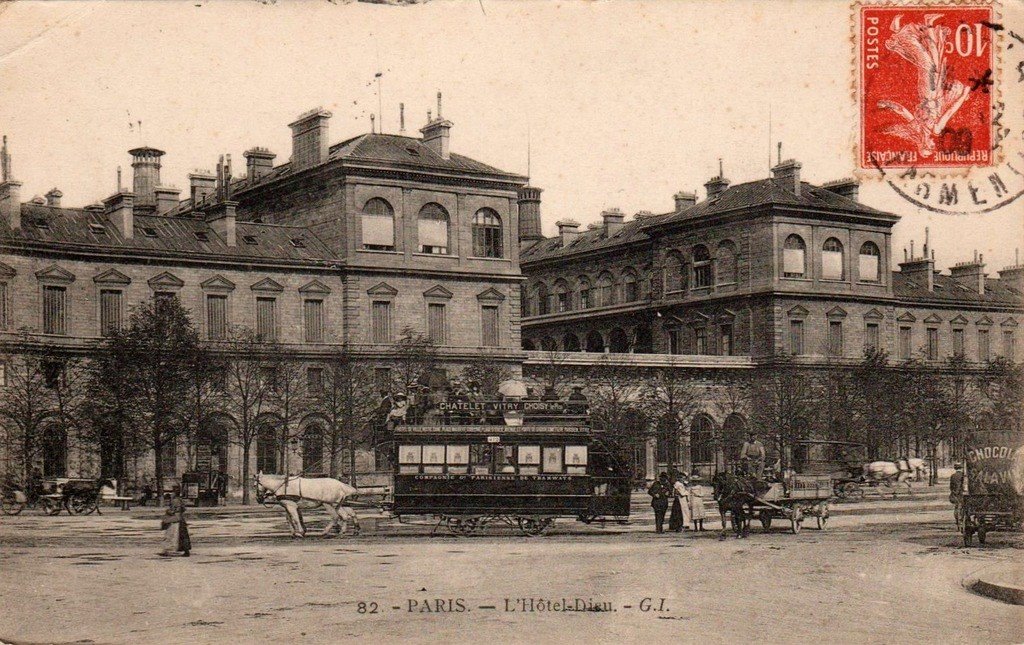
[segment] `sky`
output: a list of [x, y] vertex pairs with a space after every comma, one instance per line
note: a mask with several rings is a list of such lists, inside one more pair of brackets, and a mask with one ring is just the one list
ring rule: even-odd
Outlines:
[[[0, 5], [0, 132], [6, 134], [24, 199], [60, 187], [66, 205], [82, 207], [114, 192], [118, 165], [130, 185], [130, 149], [144, 143], [166, 151], [161, 181], [187, 189], [187, 174], [196, 168], [213, 169], [219, 154], [232, 154], [235, 175], [244, 171], [243, 151], [257, 145], [271, 148], [285, 162], [291, 147], [289, 124], [299, 114], [318, 105], [330, 110], [332, 143], [369, 131], [372, 112], [385, 132], [398, 132], [398, 103], [405, 102], [408, 135], [416, 135], [442, 91], [444, 116], [453, 122], [451, 150], [509, 171], [531, 174], [531, 183], [544, 189], [542, 206], [544, 233], [555, 234], [555, 221], [569, 216], [585, 224], [600, 220], [600, 211], [617, 206], [626, 213], [671, 211], [675, 191], [697, 191], [703, 200], [703, 183], [718, 172], [719, 159], [733, 184], [765, 177], [781, 140], [784, 157], [801, 161], [803, 179], [817, 183], [852, 175], [858, 112], [851, 92], [852, 62], [849, 3], [807, 0], [802, 2], [496, 2], [492, 0], [440, 0], [413, 6], [278, 1], [24, 2]], [[1023, 207], [985, 215], [953, 216], [920, 211], [896, 196], [889, 187], [868, 181], [861, 185], [861, 201], [903, 216], [893, 233], [895, 254], [914, 238], [919, 249], [927, 226], [940, 268], [982, 251], [991, 273], [1014, 262], [1014, 251], [1024, 240]], [[375, 74], [382, 71], [379, 97]]]

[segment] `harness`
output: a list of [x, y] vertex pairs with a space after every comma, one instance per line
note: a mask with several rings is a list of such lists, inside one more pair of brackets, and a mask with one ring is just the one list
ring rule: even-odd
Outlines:
[[[257, 484], [270, 494], [268, 495], [278, 499], [282, 499], [292, 497], [302, 499], [301, 486], [303, 477], [299, 475], [294, 476], [286, 475], [278, 486], [272, 490], [260, 482], [258, 475], [257, 478]], [[298, 480], [298, 495], [278, 495], [278, 492], [287, 487], [287, 485], [291, 479]], [[266, 500], [266, 494], [263, 499]]]

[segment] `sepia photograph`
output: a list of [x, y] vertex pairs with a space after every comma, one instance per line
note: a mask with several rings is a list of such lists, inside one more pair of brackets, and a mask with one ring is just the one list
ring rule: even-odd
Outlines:
[[0, 0], [0, 645], [234, 643], [1024, 643], [1024, 346], [1024, 64], [1024, 2], [1015, 0]]

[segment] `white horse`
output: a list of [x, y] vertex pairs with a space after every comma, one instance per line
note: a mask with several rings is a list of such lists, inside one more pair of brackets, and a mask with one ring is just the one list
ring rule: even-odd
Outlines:
[[[285, 509], [293, 537], [304, 538], [306, 531], [301, 510], [323, 506], [331, 518], [321, 537], [329, 537], [333, 528], [338, 528], [340, 534], [345, 533], [345, 525], [353, 524], [353, 535], [358, 535], [360, 529], [358, 519], [354, 510], [345, 504], [359, 494], [357, 489], [334, 478], [309, 478], [298, 476], [288, 476], [265, 474], [261, 472], [254, 476], [257, 500], [262, 503], [269, 498]], [[303, 507], [299, 507], [301, 502], [312, 502]]]
[[910, 488], [909, 478], [913, 475], [918, 478], [927, 473], [927, 465], [924, 459], [918, 458], [907, 458], [894, 461], [875, 461], [864, 464], [862, 468], [864, 477], [868, 482], [889, 484], [904, 483]]

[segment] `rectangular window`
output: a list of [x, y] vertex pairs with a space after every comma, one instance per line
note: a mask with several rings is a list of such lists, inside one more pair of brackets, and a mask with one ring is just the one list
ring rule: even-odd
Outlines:
[[804, 329], [802, 320], [790, 320], [790, 350], [792, 355], [800, 355], [804, 354]]
[[394, 230], [394, 217], [364, 214], [361, 216], [363, 248], [371, 250], [386, 250], [390, 251], [395, 249]]
[[498, 306], [492, 305], [486, 305], [482, 307], [482, 344], [486, 347], [498, 347], [500, 338], [499, 333], [499, 311]]
[[908, 360], [911, 358], [912, 350], [912, 329], [908, 326], [902, 326], [899, 328], [898, 347], [899, 358], [902, 360]]
[[6, 363], [0, 362], [0, 387], [5, 387], [7, 384], [7, 367]]
[[927, 328], [927, 360], [933, 361], [939, 359], [939, 330], [936, 328]]
[[1003, 356], [1010, 361], [1015, 360], [1015, 336], [1013, 330], [1004, 330], [1002, 334], [1003, 338]]
[[858, 256], [859, 264], [859, 277], [861, 281], [878, 282], [880, 273], [879, 266], [879, 256], [875, 255], [869, 255], [861, 254]]
[[123, 296], [123, 292], [119, 290], [107, 290], [105, 289], [100, 291], [100, 332], [102, 336], [108, 337], [120, 330], [122, 326]]
[[722, 325], [720, 329], [721, 343], [721, 355], [729, 356], [733, 354], [733, 327], [730, 323], [726, 325]]
[[683, 353], [683, 341], [682, 332], [679, 328], [676, 328], [669, 330], [669, 337], [670, 353], [676, 355]]
[[387, 343], [391, 342], [391, 301], [374, 301], [372, 304], [371, 327], [371, 340], [375, 343]]
[[712, 287], [713, 277], [712, 266], [710, 261], [695, 262], [693, 266], [694, 276], [694, 289], [707, 288]]
[[953, 350], [954, 355], [959, 356], [963, 356], [965, 353], [965, 330], [962, 328], [952, 328]]
[[843, 266], [843, 253], [840, 251], [822, 251], [822, 278], [829, 280], [842, 280], [844, 275]]
[[703, 355], [707, 354], [707, 332], [705, 327], [698, 327], [694, 329], [695, 349], [695, 353], [699, 355]]
[[469, 445], [446, 445], [446, 456], [447, 472], [454, 474], [468, 474], [469, 450]]
[[783, 249], [783, 271], [785, 277], [804, 277], [804, 249]]
[[447, 339], [446, 318], [446, 306], [442, 303], [428, 303], [428, 337], [431, 342], [436, 345], [444, 345]]
[[502, 230], [500, 226], [486, 226], [474, 224], [472, 229], [473, 243], [473, 252], [475, 257], [498, 258], [502, 258]]
[[592, 307], [592, 295], [591, 297], [592, 290], [588, 287], [581, 287], [580, 294], [580, 306], [583, 310]]
[[209, 340], [223, 340], [227, 338], [228, 321], [227, 318], [227, 309], [228, 299], [226, 295], [220, 295], [208, 294], [206, 299], [207, 303], [207, 331]]
[[640, 283], [636, 281], [628, 281], [624, 283], [625, 293], [625, 302], [634, 302], [640, 300]]
[[256, 302], [256, 329], [258, 340], [265, 342], [273, 342], [277, 340], [276, 307], [276, 298], [270, 297], [257, 297]]
[[866, 323], [865, 336], [865, 349], [869, 351], [877, 351], [880, 346], [880, 328], [878, 323]]
[[307, 390], [310, 394], [316, 395], [322, 393], [324, 388], [324, 371], [322, 367], [308, 367], [306, 372]]
[[303, 301], [304, 334], [306, 343], [321, 343], [324, 339], [324, 327], [323, 300], [317, 299], [308, 299]]
[[380, 392], [389, 392], [391, 388], [391, 368], [385, 367], [374, 367], [374, 383], [379, 393]]
[[829, 355], [838, 357], [843, 355], [843, 325], [841, 321], [831, 320], [828, 325], [828, 337], [827, 339]]
[[0, 282], [0, 330], [7, 329], [9, 325], [8, 290], [8, 284], [5, 282]]
[[568, 474], [586, 474], [587, 458], [587, 446], [565, 446], [565, 461]]
[[978, 360], [981, 362], [988, 362], [990, 359], [989, 329], [978, 329]]
[[59, 286], [43, 286], [43, 332], [47, 334], [63, 335], [67, 333], [67, 315], [66, 288]]

